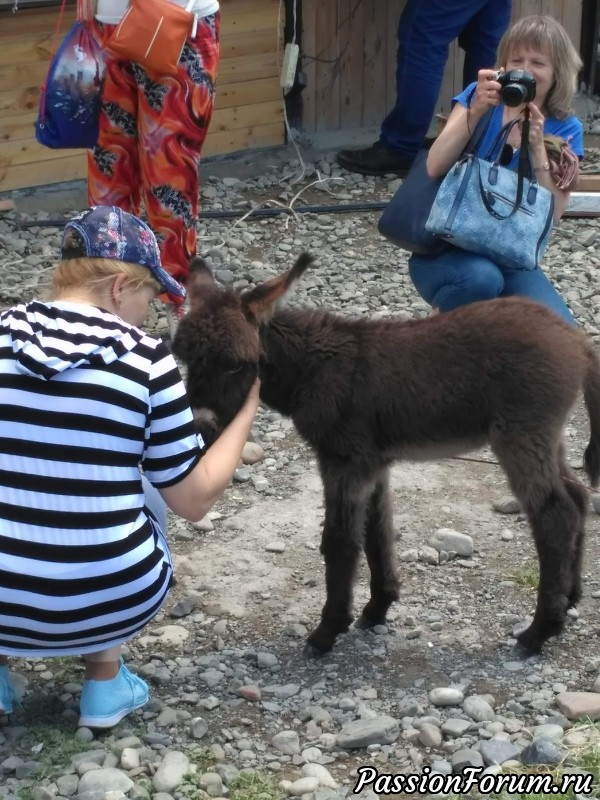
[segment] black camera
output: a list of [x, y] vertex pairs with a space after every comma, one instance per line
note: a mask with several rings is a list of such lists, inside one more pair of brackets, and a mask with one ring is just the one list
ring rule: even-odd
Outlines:
[[529, 73], [523, 70], [517, 69], [506, 72], [501, 72], [496, 75], [496, 81], [501, 84], [501, 97], [504, 104], [511, 107], [515, 107], [530, 102], [535, 98], [536, 92], [536, 85], [535, 78]]

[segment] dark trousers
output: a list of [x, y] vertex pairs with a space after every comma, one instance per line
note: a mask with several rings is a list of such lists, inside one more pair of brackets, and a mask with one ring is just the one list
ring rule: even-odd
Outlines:
[[510, 21], [512, 0], [409, 0], [400, 18], [398, 32], [397, 79], [397, 97], [395, 106], [382, 123], [381, 140], [385, 145], [413, 158], [423, 142], [430, 124], [438, 97], [451, 43], [458, 37], [460, 46], [465, 52], [463, 79], [464, 86], [477, 79], [477, 72], [483, 68], [494, 68], [497, 46]]

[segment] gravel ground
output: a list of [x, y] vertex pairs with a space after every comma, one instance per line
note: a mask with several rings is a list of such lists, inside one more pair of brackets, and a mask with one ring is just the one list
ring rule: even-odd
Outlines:
[[[308, 660], [302, 653], [304, 636], [316, 623], [323, 598], [323, 570], [318, 548], [323, 509], [314, 458], [285, 418], [261, 408], [241, 467], [227, 492], [206, 519], [194, 526], [171, 518], [170, 534], [178, 581], [164, 610], [128, 648], [127, 662], [152, 684], [151, 704], [106, 734], [76, 728], [83, 667], [76, 659], [20, 660], [13, 665], [23, 704], [9, 717], [0, 718], [0, 798], [75, 798], [90, 800], [134, 798], [226, 797], [241, 769], [273, 776], [285, 793], [309, 800], [337, 800], [352, 791], [360, 765], [373, 765], [380, 773], [459, 772], [466, 764], [496, 770], [498, 764], [557, 764], [567, 748], [581, 745], [596, 731], [573, 729], [573, 719], [600, 715], [600, 516], [590, 510], [583, 601], [562, 635], [548, 644], [542, 656], [519, 661], [512, 653], [515, 633], [534, 608], [535, 556], [525, 520], [506, 502], [507, 486], [489, 450], [430, 464], [398, 464], [393, 471], [394, 508], [403, 581], [402, 599], [391, 611], [388, 624], [370, 632], [351, 630], [324, 659]], [[415, 294], [407, 277], [406, 254], [382, 241], [376, 230], [377, 212], [295, 214], [239, 220], [207, 220], [199, 224], [200, 247], [222, 283], [242, 287], [280, 273], [305, 248], [319, 257], [290, 302], [352, 315], [422, 317], [431, 311]], [[291, 184], [298, 165], [285, 162], [247, 179], [206, 174], [202, 191], [204, 210], [250, 209], [270, 199], [269, 207], [368, 201], [388, 198], [398, 182], [350, 175], [326, 158], [306, 166], [305, 177]], [[564, 219], [555, 233], [544, 264], [583, 328], [598, 345], [600, 338], [600, 219]], [[15, 228], [15, 213], [0, 214], [0, 304], [4, 306], [38, 295], [58, 251], [58, 227]], [[588, 422], [578, 406], [565, 433], [571, 462], [580, 467]], [[164, 312], [156, 307], [147, 326], [158, 335], [169, 336]], [[365, 601], [368, 585], [366, 569], [360, 570], [356, 604]], [[598, 169], [600, 150], [587, 152], [588, 169]], [[464, 554], [448, 560], [448, 549]]]

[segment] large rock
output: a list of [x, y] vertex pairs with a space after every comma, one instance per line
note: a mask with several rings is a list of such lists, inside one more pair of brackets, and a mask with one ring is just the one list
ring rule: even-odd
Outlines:
[[388, 745], [394, 743], [398, 737], [400, 732], [399, 721], [387, 715], [381, 715], [374, 718], [357, 720], [347, 723], [337, 736], [337, 745], [344, 749], [352, 749], [365, 748], [372, 744]]
[[600, 718], [600, 694], [589, 692], [564, 692], [556, 696], [556, 703], [560, 711], [571, 720], [577, 720], [589, 717], [592, 721]]
[[134, 786], [133, 782], [125, 773], [118, 769], [114, 768], [101, 768], [87, 772], [80, 778], [78, 786], [78, 793], [91, 792], [96, 791], [106, 793], [112, 791], [121, 791], [126, 794]]
[[472, 556], [474, 547], [472, 538], [466, 534], [464, 534], [449, 528], [440, 528], [433, 536], [429, 544], [438, 551], [455, 552], [458, 556], [468, 558]]
[[179, 785], [190, 769], [190, 762], [188, 757], [183, 753], [179, 751], [171, 751], [166, 754], [152, 779], [153, 787], [156, 792], [173, 792]]

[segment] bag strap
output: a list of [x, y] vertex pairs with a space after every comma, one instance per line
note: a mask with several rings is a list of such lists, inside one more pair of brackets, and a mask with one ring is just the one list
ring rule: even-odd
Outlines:
[[492, 107], [480, 118], [475, 127], [475, 128], [463, 150], [462, 155], [468, 155], [475, 152], [483, 140], [491, 122], [494, 110]]
[[[517, 173], [517, 190], [514, 203], [508, 215], [501, 215], [490, 203], [482, 180], [479, 160], [475, 159], [478, 172], [478, 179], [481, 199], [487, 211], [496, 219], [507, 219], [517, 212], [520, 207], [523, 197], [524, 183], [527, 172], [531, 183], [528, 194], [529, 203], [535, 203], [538, 186], [535, 179], [529, 176], [534, 175], [529, 148], [529, 134], [530, 126], [529, 111], [526, 107], [521, 130], [521, 143]], [[492, 181], [499, 168], [499, 164], [494, 159], [488, 174]], [[515, 119], [502, 130], [508, 129], [505, 139], [514, 126], [520, 120]]]

